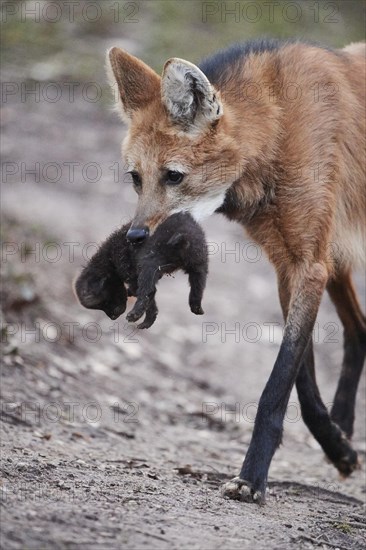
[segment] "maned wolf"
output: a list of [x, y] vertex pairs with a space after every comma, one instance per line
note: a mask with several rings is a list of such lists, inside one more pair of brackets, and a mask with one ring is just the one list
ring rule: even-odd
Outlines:
[[158, 312], [155, 300], [156, 284], [164, 274], [169, 274], [179, 269], [188, 274], [190, 286], [189, 303], [192, 312], [198, 315], [204, 314], [201, 304], [206, 283], [208, 268], [208, 252], [203, 230], [188, 213], [177, 213], [166, 219], [157, 229], [151, 237], [136, 247], [129, 243], [126, 237], [132, 223], [125, 225], [107, 238], [82, 272], [75, 283], [75, 291], [81, 304], [86, 308], [103, 310], [112, 320], [116, 319], [125, 311], [127, 303], [127, 291], [125, 285], [128, 285], [128, 295], [137, 296], [137, 301], [127, 317], [127, 321], [136, 321], [146, 312], [144, 321], [137, 326], [141, 329], [148, 328], [155, 322]]
[[[108, 60], [111, 83], [117, 83], [119, 111], [130, 127], [122, 149], [138, 196], [138, 203], [130, 238], [143, 239], [173, 213], [187, 210], [197, 220], [218, 211], [243, 225], [250, 237], [265, 250], [277, 273], [280, 300], [285, 320], [284, 336], [275, 365], [260, 400], [252, 439], [239, 476], [224, 486], [223, 491], [227, 496], [263, 503], [269, 467], [275, 451], [281, 441], [284, 416], [292, 387], [296, 383], [304, 421], [329, 458], [343, 475], [348, 475], [358, 466], [357, 455], [349, 443], [353, 430], [355, 399], [366, 350], [366, 320], [360, 309], [351, 278], [351, 271], [365, 256], [366, 207], [365, 146], [365, 44], [358, 43], [339, 50], [299, 41], [261, 40], [234, 46], [203, 61], [199, 68], [186, 60], [171, 58], [166, 63], [161, 77], [140, 60], [116, 47], [109, 51]], [[344, 360], [341, 374], [330, 416], [321, 399], [315, 379], [312, 332], [322, 295], [326, 288], [344, 326]]]

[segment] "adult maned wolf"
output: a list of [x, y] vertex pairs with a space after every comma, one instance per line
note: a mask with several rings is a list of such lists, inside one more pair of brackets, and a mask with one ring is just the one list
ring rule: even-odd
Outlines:
[[[197, 221], [217, 211], [243, 225], [249, 236], [265, 250], [277, 273], [280, 300], [285, 321], [284, 337], [274, 366], [260, 400], [251, 442], [239, 475], [223, 487], [223, 493], [231, 497], [264, 503], [269, 465], [282, 436], [284, 416], [292, 387], [296, 384], [304, 421], [330, 460], [343, 475], [348, 476], [359, 464], [350, 442], [353, 430], [355, 399], [366, 350], [366, 320], [360, 308], [351, 279], [351, 270], [365, 258], [366, 207], [365, 146], [365, 44], [357, 43], [340, 50], [298, 41], [261, 40], [233, 46], [203, 61], [199, 67], [183, 59], [173, 58], [166, 62], [161, 77], [140, 60], [116, 47], [109, 50], [108, 63], [112, 85], [117, 83], [119, 110], [129, 127], [122, 149], [138, 196], [138, 206], [128, 237], [135, 242], [143, 240], [174, 212], [189, 211]], [[322, 295], [326, 288], [344, 325], [344, 361], [330, 415], [320, 397], [315, 378], [312, 333]]]

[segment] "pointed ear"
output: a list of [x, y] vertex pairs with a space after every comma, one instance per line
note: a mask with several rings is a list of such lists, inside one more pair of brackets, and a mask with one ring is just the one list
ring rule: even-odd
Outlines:
[[155, 97], [159, 98], [160, 94], [160, 85], [161, 79], [159, 75], [139, 59], [116, 47], [114, 47], [107, 52], [107, 72], [110, 84], [114, 90], [117, 98], [118, 109], [124, 120], [129, 121], [132, 117], [134, 112], [144, 107]]
[[173, 121], [180, 123], [185, 127], [194, 126], [203, 126], [214, 122], [222, 116], [223, 112], [223, 108], [218, 92], [199, 68], [193, 64], [182, 59], [172, 58], [167, 61], [164, 67], [161, 84], [162, 94], [162, 100], [166, 107]]
[[169, 245], [175, 247], [179, 246], [183, 249], [188, 249], [190, 245], [190, 244], [186, 237], [181, 233], [176, 233], [168, 240], [167, 245]]

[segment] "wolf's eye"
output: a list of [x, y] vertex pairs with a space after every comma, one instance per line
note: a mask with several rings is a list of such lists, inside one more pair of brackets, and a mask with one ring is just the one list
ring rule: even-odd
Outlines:
[[134, 186], [137, 187], [141, 187], [142, 183], [141, 177], [140, 176], [137, 172], [133, 171], [131, 171], [129, 172], [132, 178]]
[[184, 177], [184, 174], [177, 171], [170, 170], [167, 172], [166, 179], [166, 183], [172, 185], [180, 184]]

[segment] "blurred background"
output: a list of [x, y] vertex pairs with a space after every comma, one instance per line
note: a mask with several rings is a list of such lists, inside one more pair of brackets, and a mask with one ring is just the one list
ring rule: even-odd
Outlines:
[[[94, 542], [104, 543], [107, 534], [138, 548], [149, 539], [138, 526], [143, 517], [155, 525], [162, 513], [159, 507], [172, 507], [171, 490], [186, 496], [184, 502], [174, 499], [176, 529], [173, 538], [181, 548], [193, 533], [199, 543], [216, 540], [197, 512], [190, 534], [184, 532], [186, 509], [196, 499], [214, 515], [212, 487], [187, 486], [171, 471], [189, 464], [185, 472], [191, 481], [215, 471], [211, 484], [237, 472], [250, 439], [258, 399], [271, 370], [282, 338], [282, 323], [274, 273], [260, 249], [246, 239], [241, 228], [216, 215], [204, 223], [210, 248], [210, 273], [203, 303], [205, 317], [194, 317], [188, 309], [188, 282], [182, 273], [160, 281], [157, 297], [160, 314], [152, 329], [139, 332], [122, 318], [113, 323], [101, 312], [82, 310], [72, 292], [72, 281], [102, 240], [133, 215], [137, 198], [125, 176], [119, 146], [127, 129], [113, 111], [113, 95], [107, 84], [104, 65], [106, 49], [117, 45], [149, 63], [159, 74], [168, 57], [182, 57], [196, 63], [202, 57], [233, 42], [260, 36], [317, 40], [336, 48], [364, 38], [365, 5], [363, 1], [311, 2], [239, 2], [154, 0], [136, 1], [14, 1], [1, 2], [2, 100], [1, 106], [2, 202], [2, 414], [4, 435], [6, 508], [8, 519], [4, 535], [9, 549], [31, 541], [34, 547], [54, 541], [89, 542], [86, 516], [99, 505]], [[274, 458], [270, 481], [284, 484], [294, 480], [354, 498], [365, 498], [360, 473], [341, 486], [335, 470], [324, 462], [322, 452], [303, 425], [294, 392], [285, 424], [284, 444]], [[325, 402], [331, 404], [342, 361], [342, 330], [332, 305], [325, 295], [314, 333], [318, 379]], [[125, 525], [117, 529], [108, 502], [121, 503], [121, 497], [131, 499], [140, 475], [154, 496], [153, 503], [146, 494], [136, 501], [141, 508], [114, 512]], [[363, 377], [358, 397], [355, 447], [364, 454], [365, 381]], [[277, 512], [269, 507], [262, 521], [278, 528], [277, 541], [286, 540]], [[365, 309], [365, 275], [356, 273], [356, 284]], [[230, 525], [235, 503], [229, 503], [220, 520]], [[76, 498], [66, 503], [62, 488], [66, 482]], [[303, 515], [307, 491], [293, 507]], [[46, 490], [34, 498], [36, 478]], [[158, 531], [154, 544], [160, 544], [166, 535]], [[56, 509], [60, 521], [48, 528]], [[37, 516], [37, 528], [23, 529]], [[102, 488], [111, 498], [100, 504]], [[50, 487], [60, 500], [49, 500]], [[238, 533], [232, 545], [244, 542]], [[32, 516], [24, 502], [31, 502]], [[69, 522], [66, 533], [61, 521]]]

